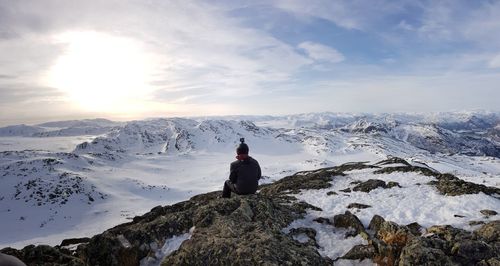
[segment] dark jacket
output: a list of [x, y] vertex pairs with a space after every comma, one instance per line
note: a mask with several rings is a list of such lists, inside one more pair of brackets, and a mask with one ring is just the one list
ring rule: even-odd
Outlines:
[[231, 163], [230, 168], [230, 173], [229, 180], [234, 184], [238, 194], [254, 194], [257, 190], [258, 185], [258, 181], [261, 177], [261, 169], [258, 162], [251, 157], [249, 157], [242, 161], [238, 160]]

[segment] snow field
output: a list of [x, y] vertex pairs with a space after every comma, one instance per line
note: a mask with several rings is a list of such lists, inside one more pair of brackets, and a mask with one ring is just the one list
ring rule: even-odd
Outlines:
[[173, 252], [180, 248], [181, 244], [185, 241], [191, 238], [192, 234], [196, 227], [192, 227], [187, 233], [180, 235], [174, 236], [165, 240], [165, 242], [161, 248], [156, 250], [154, 256], [148, 256], [140, 261], [140, 266], [160, 266], [160, 265], [164, 258], [171, 254]]

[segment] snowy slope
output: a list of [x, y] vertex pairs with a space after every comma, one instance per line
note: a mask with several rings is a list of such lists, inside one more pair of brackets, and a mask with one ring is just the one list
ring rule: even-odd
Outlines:
[[261, 164], [264, 176], [263, 183], [268, 183], [295, 172], [337, 165], [354, 161], [378, 161], [390, 155], [404, 158], [413, 163], [423, 163], [442, 172], [451, 172], [466, 180], [498, 187], [500, 171], [499, 132], [499, 115], [494, 113], [455, 113], [424, 115], [420, 114], [391, 114], [385, 115], [320, 113], [285, 116], [194, 118], [163, 118], [117, 123], [105, 120], [90, 120], [53, 122], [32, 126], [19, 126], [0, 128], [10, 137], [0, 137], [0, 212], [4, 221], [0, 233], [0, 246], [21, 246], [33, 243], [57, 244], [66, 237], [89, 236], [147, 211], [153, 206], [169, 204], [186, 199], [196, 194], [220, 189], [228, 174], [229, 163], [234, 160], [234, 149], [240, 137], [245, 137], [250, 147], [250, 152]]

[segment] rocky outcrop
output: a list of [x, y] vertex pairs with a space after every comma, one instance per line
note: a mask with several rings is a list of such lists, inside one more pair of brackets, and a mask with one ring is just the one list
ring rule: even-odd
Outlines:
[[[292, 265], [331, 265], [334, 261], [320, 255], [316, 229], [306, 227], [286, 229], [295, 220], [304, 218], [307, 211], [321, 209], [299, 200], [293, 195], [304, 190], [329, 188], [336, 178], [351, 170], [370, 168], [378, 168], [386, 173], [402, 170], [432, 174], [439, 183], [441, 179], [454, 180], [454, 176], [407, 166], [398, 159], [390, 162], [404, 164], [403, 168], [371, 166], [361, 162], [302, 172], [284, 178], [272, 184], [261, 185], [257, 195], [237, 196], [227, 199], [219, 198], [220, 191], [198, 195], [189, 200], [168, 206], [157, 206], [144, 215], [135, 217], [131, 222], [119, 225], [91, 238], [67, 239], [58, 246], [28, 246], [20, 250], [8, 248], [0, 251], [19, 258], [29, 265], [125, 265], [137, 265], [142, 261], [155, 261], [164, 265], [204, 265], [208, 264], [265, 265], [276, 265], [286, 263]], [[494, 265], [499, 261], [500, 247], [500, 221], [486, 222], [473, 232], [466, 231], [448, 226], [434, 226], [426, 229], [415, 223], [399, 225], [375, 214], [367, 229], [354, 213], [347, 211], [341, 214], [317, 218], [313, 222], [346, 229], [345, 238], [359, 235], [366, 240], [367, 244], [355, 246], [340, 258], [351, 260], [370, 259], [382, 265], [486, 265]], [[352, 190], [370, 193], [371, 189], [396, 187], [400, 184], [373, 179], [365, 182], [355, 182]], [[480, 192], [489, 191], [496, 193], [495, 188], [481, 187], [464, 181], [463, 192], [473, 192], [468, 188], [478, 186]], [[180, 236], [180, 241], [172, 253], [164, 251], [161, 247]], [[363, 208], [368, 206], [354, 202], [350, 207]], [[483, 210], [484, 214], [494, 218], [492, 210]], [[74, 251], [68, 248], [75, 245], [79, 245]]]
[[381, 188], [386, 188], [387, 186], [385, 182], [381, 180], [374, 179], [370, 179], [357, 185], [352, 189], [354, 191], [369, 192], [372, 190], [380, 187]]
[[[193, 224], [196, 228], [192, 237], [184, 243], [179, 249], [165, 259], [161, 265], [203, 265], [207, 263], [218, 265], [227, 265], [231, 264], [242, 265], [275, 264], [285, 261], [298, 265], [327, 265], [331, 262], [326, 258], [321, 257], [313, 244], [302, 244], [296, 241], [290, 236], [283, 233], [282, 229], [302, 213], [302, 209], [292, 206], [286, 207], [275, 202], [270, 198], [253, 195], [251, 196], [237, 196], [227, 200], [223, 199], [203, 207], [197, 216], [200, 222]], [[220, 203], [229, 206], [218, 211], [214, 211]], [[309, 230], [310, 239], [314, 239], [315, 232]], [[290, 234], [304, 233], [301, 231]]]
[[[359, 191], [368, 193], [372, 190], [379, 188], [385, 188], [383, 189], [397, 187], [401, 188], [401, 187], [398, 182], [391, 181], [386, 183], [385, 181], [376, 179], [369, 179], [369, 180], [362, 182], [356, 182], [357, 184], [356, 186], [352, 188], [352, 191]], [[347, 192], [347, 190], [346, 190], [342, 192]]]
[[[319, 210], [318, 208], [296, 199], [289, 193], [306, 189], [329, 188], [335, 176], [344, 175], [336, 168], [327, 168], [314, 171], [306, 172], [287, 177], [273, 184], [261, 186], [259, 194], [243, 196], [236, 195], [229, 199], [219, 198], [220, 192], [214, 192], [196, 196], [187, 201], [168, 206], [157, 206], [144, 215], [135, 217], [131, 222], [119, 225], [91, 238], [76, 241], [88, 242], [79, 245], [74, 252], [61, 247], [29, 246], [22, 250], [5, 249], [0, 252], [16, 256], [30, 265], [65, 265], [72, 261], [73, 265], [135, 265], [149, 256], [153, 257], [167, 239], [191, 232], [191, 238], [183, 242], [180, 248], [164, 259], [163, 265], [184, 264], [192, 265], [217, 264], [241, 264], [245, 265], [264, 264], [278, 264], [284, 260], [293, 264], [324, 265], [331, 265], [331, 260], [320, 255], [314, 240], [302, 243], [294, 239], [294, 235], [302, 232], [295, 230], [285, 234], [284, 229], [294, 220], [303, 218], [308, 209]], [[40, 250], [36, 261], [30, 254], [32, 249]], [[65, 244], [75, 241], [69, 239]]]
[[466, 194], [476, 194], [481, 192], [493, 196], [500, 197], [500, 188], [493, 187], [489, 187], [484, 185], [465, 181], [460, 179], [453, 175], [449, 174], [439, 174], [435, 176], [437, 180], [429, 182], [430, 185], [434, 185], [441, 194], [449, 196], [454, 196]]
[[[369, 226], [369, 245], [359, 245], [355, 246], [341, 258], [353, 260], [371, 259], [379, 265], [492, 265], [498, 261], [498, 254], [500, 254], [500, 220], [487, 223], [475, 231], [471, 232], [449, 226], [433, 226], [427, 229], [423, 235], [415, 228], [422, 229], [414, 223], [404, 226], [385, 220], [376, 214], [372, 219]], [[340, 227], [357, 227], [358, 223], [354, 215], [350, 214], [349, 224], [341, 224]]]
[[[454, 196], [468, 194], [476, 194], [481, 192], [496, 197], [500, 197], [500, 188], [491, 187], [462, 180], [451, 174], [447, 173], [440, 173], [430, 168], [411, 165], [404, 160], [399, 158], [395, 159], [393, 157], [390, 161], [398, 162], [400, 164], [404, 164], [404, 166], [385, 167], [374, 171], [373, 174], [388, 174], [396, 172], [415, 172], [427, 176], [431, 176], [437, 179], [428, 183], [428, 184], [436, 187], [441, 194], [449, 196]], [[399, 186], [399, 184], [392, 184], [392, 186]], [[380, 162], [375, 165], [381, 164]], [[386, 161], [382, 161], [384, 164]], [[379, 186], [382, 186], [380, 182]]]
[[406, 166], [412, 166], [407, 161], [401, 158], [397, 157], [391, 157], [387, 159], [378, 162], [374, 165], [382, 166], [383, 165], [398, 164], [402, 164]]

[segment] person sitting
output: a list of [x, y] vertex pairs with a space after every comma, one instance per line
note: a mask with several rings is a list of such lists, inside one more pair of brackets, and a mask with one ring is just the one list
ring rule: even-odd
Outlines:
[[232, 192], [241, 195], [255, 194], [257, 190], [258, 186], [258, 182], [261, 177], [261, 169], [258, 162], [253, 158], [248, 155], [249, 151], [248, 145], [244, 142], [244, 138], [240, 138], [240, 143], [236, 150], [237, 155], [236, 158], [237, 160], [231, 163], [230, 167], [230, 171], [229, 180], [226, 180], [224, 184], [222, 195], [223, 198], [230, 198]]

